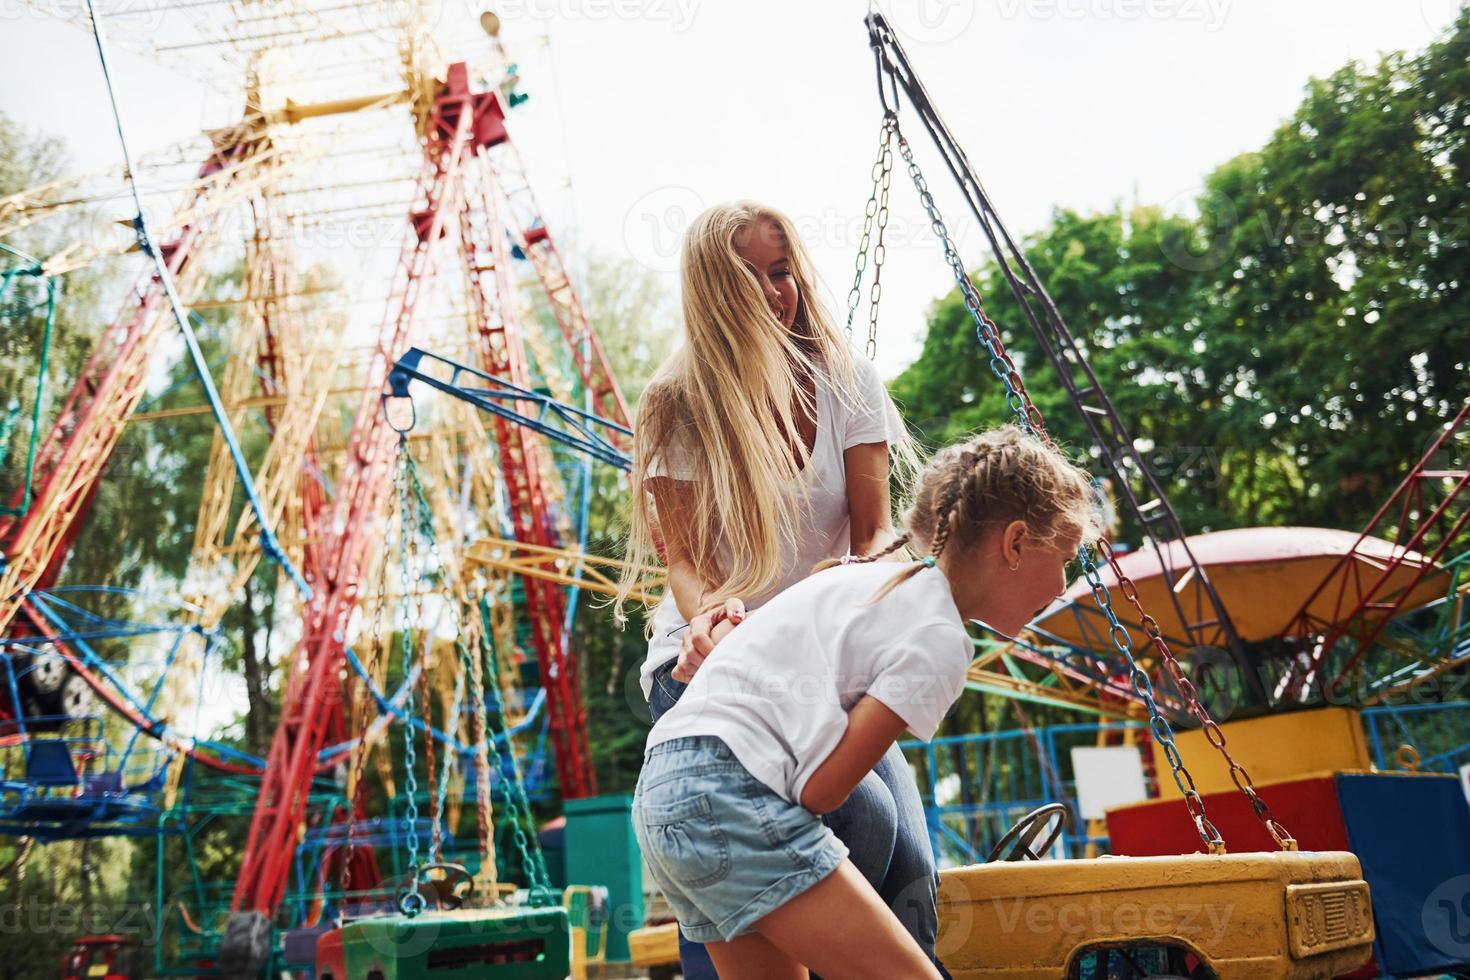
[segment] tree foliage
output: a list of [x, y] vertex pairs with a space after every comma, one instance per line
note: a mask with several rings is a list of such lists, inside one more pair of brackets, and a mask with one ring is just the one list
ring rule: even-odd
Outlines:
[[[1417, 56], [1391, 55], [1372, 68], [1355, 63], [1309, 85], [1304, 100], [1261, 149], [1228, 161], [1208, 176], [1193, 216], [1142, 206], [1084, 215], [1062, 209], [1024, 245], [1027, 254], [1190, 532], [1267, 523], [1359, 528], [1470, 392], [1470, 300], [1467, 113], [1470, 102], [1470, 18], [1467, 11], [1448, 35]], [[1005, 419], [1004, 403], [956, 290], [935, 304], [922, 354], [891, 386], [897, 399], [931, 442], [941, 443]], [[1076, 450], [1091, 443], [994, 262], [982, 265], [973, 277], [1054, 434]]]

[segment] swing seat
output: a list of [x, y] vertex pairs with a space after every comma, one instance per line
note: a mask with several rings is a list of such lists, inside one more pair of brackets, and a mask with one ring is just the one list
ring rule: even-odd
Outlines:
[[322, 936], [317, 948], [318, 980], [413, 980], [431, 977], [435, 980], [473, 980], [477, 978], [512, 978], [516, 980], [564, 980], [571, 971], [570, 927], [565, 907], [503, 907], [426, 912], [414, 917], [388, 915], [357, 920]]
[[680, 962], [678, 926], [676, 921], [661, 924], [646, 926], [629, 933], [628, 938], [631, 962], [636, 966], [649, 967], [677, 966]]
[[1368, 960], [1375, 932], [1369, 894], [1358, 859], [1348, 852], [1281, 852], [1159, 857], [1108, 857], [1081, 860], [991, 863], [941, 872], [937, 953], [956, 980], [1056, 980], [1090, 980], [1110, 977], [1110, 963], [1168, 958], [1165, 974], [1200, 980], [1276, 980], [1329, 977], [1346, 973]]

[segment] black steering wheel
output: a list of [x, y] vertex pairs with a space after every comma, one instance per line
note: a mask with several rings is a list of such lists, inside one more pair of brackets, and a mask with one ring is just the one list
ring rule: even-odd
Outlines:
[[[1045, 805], [1029, 813], [1012, 826], [993, 847], [987, 858], [987, 863], [1002, 861], [1040, 860], [1052, 847], [1070, 822], [1070, 812], [1064, 804], [1055, 803]], [[1038, 846], [1032, 846], [1044, 835], [1044, 841]]]

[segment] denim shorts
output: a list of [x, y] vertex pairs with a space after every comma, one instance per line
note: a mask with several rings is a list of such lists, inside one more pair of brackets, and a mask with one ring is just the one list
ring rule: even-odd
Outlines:
[[748, 772], [721, 739], [712, 736], [690, 736], [659, 744], [647, 753], [634, 796], [633, 819], [635, 834], [655, 880], [675, 913], [686, 938], [701, 943], [729, 940], [753, 931], [752, 924], [830, 875], [848, 856], [848, 849], [815, 813], [783, 799]]

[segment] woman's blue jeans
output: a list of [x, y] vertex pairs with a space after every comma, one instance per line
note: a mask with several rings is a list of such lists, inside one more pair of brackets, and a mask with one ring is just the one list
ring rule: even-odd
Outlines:
[[[822, 818], [848, 848], [850, 860], [885, 901], [945, 977], [949, 975], [934, 957], [937, 925], [937, 870], [929, 841], [924, 809], [910, 768], [896, 743], [864, 778], [842, 806]], [[649, 706], [654, 723], [682, 696], [686, 685], [672, 678], [673, 661], [655, 671]], [[685, 980], [717, 980], [718, 975], [703, 945], [688, 940], [680, 933], [681, 969]]]

